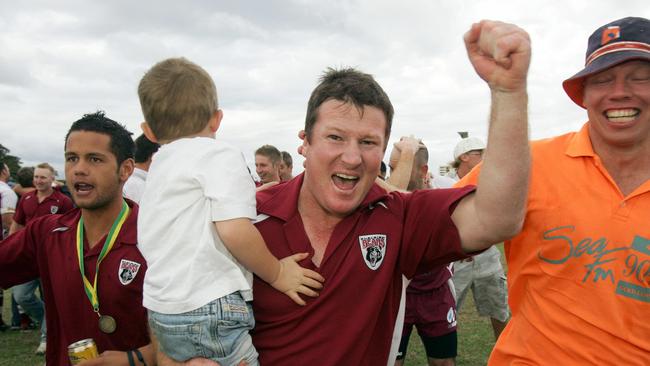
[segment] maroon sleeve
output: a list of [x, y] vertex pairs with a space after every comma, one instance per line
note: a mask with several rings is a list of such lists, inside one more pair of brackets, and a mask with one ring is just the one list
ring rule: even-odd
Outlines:
[[26, 223], [26, 218], [23, 206], [24, 202], [24, 199], [25, 195], [24, 195], [22, 196], [21, 196], [17, 204], [15, 214], [14, 212], [13, 221], [14, 221], [19, 224], [24, 226]]
[[23, 229], [17, 232], [0, 242], [0, 288], [9, 288], [15, 285], [20, 284], [39, 277], [37, 254], [36, 244], [38, 240], [41, 225], [46, 217], [43, 217], [32, 221]]
[[417, 274], [431, 271], [434, 267], [447, 264], [456, 260], [467, 257], [461, 247], [460, 238], [456, 227], [451, 218], [453, 211], [460, 200], [467, 195], [473, 193], [475, 186], [469, 186], [462, 188], [418, 190], [406, 197], [406, 202], [400, 259], [400, 266], [403, 274], [410, 279]]

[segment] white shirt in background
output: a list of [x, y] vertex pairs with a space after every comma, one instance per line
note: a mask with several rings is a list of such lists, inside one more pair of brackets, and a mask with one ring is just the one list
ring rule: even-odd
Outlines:
[[141, 169], [136, 167], [131, 175], [125, 183], [123, 187], [123, 196], [137, 203], [139, 203], [142, 196], [144, 192], [147, 175], [147, 171]]

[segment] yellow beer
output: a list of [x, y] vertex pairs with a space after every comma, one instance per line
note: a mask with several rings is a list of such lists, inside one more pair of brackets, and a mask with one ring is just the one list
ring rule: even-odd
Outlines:
[[94, 340], [90, 338], [75, 342], [68, 346], [68, 353], [70, 360], [73, 365], [76, 365], [80, 363], [85, 360], [93, 359], [98, 357], [98, 350]]

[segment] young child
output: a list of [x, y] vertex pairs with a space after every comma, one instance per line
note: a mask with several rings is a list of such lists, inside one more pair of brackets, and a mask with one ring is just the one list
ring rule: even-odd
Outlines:
[[324, 278], [317, 273], [300, 267], [297, 262], [308, 257], [306, 252], [278, 260], [271, 254], [251, 220], [256, 217], [255, 189], [243, 156], [236, 148], [213, 139], [224, 114], [218, 108], [216, 88], [209, 74], [199, 66], [183, 58], [163, 60], [152, 67], [139, 82], [138, 93], [145, 120], [142, 127], [147, 138], [162, 145], [150, 166], [138, 220], [138, 246], [148, 264], [143, 287], [143, 304], [149, 311], [149, 323], [162, 351], [174, 360], [183, 361], [196, 357], [209, 358], [225, 366], [238, 364], [242, 359], [249, 365], [258, 365], [257, 355], [248, 332], [255, 325], [251, 306], [252, 294], [252, 272], [300, 305], [306, 304], [298, 293], [314, 297]]

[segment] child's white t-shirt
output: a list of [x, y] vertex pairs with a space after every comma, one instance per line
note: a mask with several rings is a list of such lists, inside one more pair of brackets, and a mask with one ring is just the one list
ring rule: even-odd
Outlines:
[[143, 306], [151, 310], [166, 314], [176, 314], [194, 310], [214, 300], [236, 291], [241, 291], [246, 300], [252, 300], [252, 274], [240, 265], [226, 248], [217, 233], [214, 222], [238, 218], [256, 218], [255, 186], [246, 166], [243, 154], [231, 145], [211, 138], [195, 137], [180, 139], [162, 146], [154, 157], [148, 173], [144, 194], [141, 199], [138, 221], [138, 247], [146, 260], [148, 268], [144, 278], [143, 293]]

